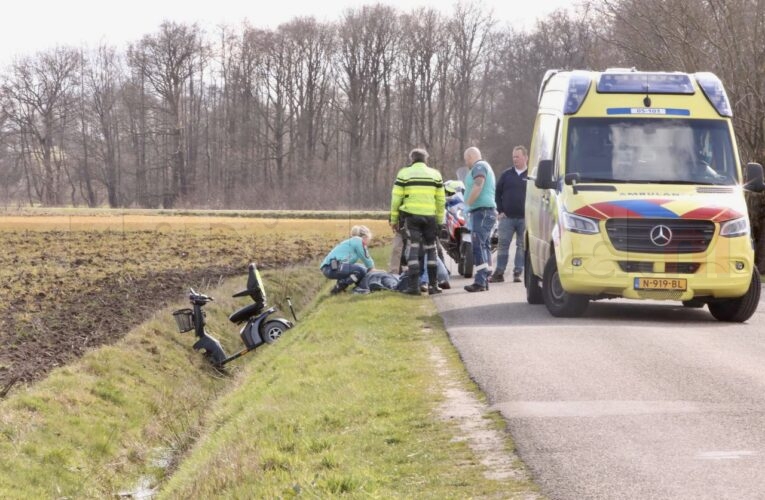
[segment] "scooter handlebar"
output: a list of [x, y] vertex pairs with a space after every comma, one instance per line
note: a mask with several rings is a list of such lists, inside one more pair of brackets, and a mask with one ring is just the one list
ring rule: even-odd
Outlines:
[[190, 292], [189, 297], [190, 301], [209, 302], [214, 301], [213, 297], [202, 294], [197, 292], [192, 288], [190, 288]]

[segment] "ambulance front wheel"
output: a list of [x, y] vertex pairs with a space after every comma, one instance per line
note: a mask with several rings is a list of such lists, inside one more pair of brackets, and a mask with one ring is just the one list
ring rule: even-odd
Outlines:
[[714, 318], [720, 321], [731, 322], [743, 322], [749, 319], [753, 315], [757, 308], [759, 302], [761, 290], [761, 282], [758, 270], [754, 269], [748, 291], [742, 297], [716, 302], [709, 302], [708, 307], [710, 312]]
[[533, 272], [531, 265], [530, 253], [528, 249], [525, 251], [524, 276], [524, 281], [526, 292], [527, 303], [530, 304], [535, 305], [544, 303], [544, 299], [542, 294], [542, 290], [540, 280]]
[[588, 306], [589, 300], [587, 296], [569, 293], [564, 290], [561, 283], [554, 255], [551, 255], [544, 269], [542, 292], [544, 302], [549, 312], [556, 317], [578, 317], [582, 315]]

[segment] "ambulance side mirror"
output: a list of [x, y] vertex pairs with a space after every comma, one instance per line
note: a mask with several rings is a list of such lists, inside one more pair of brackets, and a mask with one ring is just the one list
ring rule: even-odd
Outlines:
[[535, 186], [540, 189], [553, 189], [557, 186], [553, 179], [554, 165], [552, 160], [541, 160], [538, 165], [535, 180]]
[[580, 182], [581, 177], [579, 173], [567, 173], [564, 178], [564, 184], [572, 186], [572, 191], [574, 195], [578, 194], [577, 184]]
[[765, 188], [763, 169], [762, 165], [755, 163], [749, 163], [746, 165], [745, 176], [745, 180], [744, 189], [753, 192], [762, 192]]

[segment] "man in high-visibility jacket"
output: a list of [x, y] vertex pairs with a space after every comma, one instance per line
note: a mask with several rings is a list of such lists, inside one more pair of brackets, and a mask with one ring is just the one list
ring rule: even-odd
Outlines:
[[436, 170], [426, 165], [428, 154], [424, 149], [414, 149], [408, 154], [412, 164], [399, 170], [392, 192], [390, 222], [394, 230], [398, 228], [400, 220], [404, 220], [402, 226], [407, 244], [408, 287], [407, 294], [420, 295], [418, 282], [420, 273], [419, 255], [422, 247], [425, 253], [429, 281], [428, 294], [442, 293], [437, 284], [437, 265], [436, 238], [438, 225], [444, 222], [445, 210], [445, 196], [441, 174]]

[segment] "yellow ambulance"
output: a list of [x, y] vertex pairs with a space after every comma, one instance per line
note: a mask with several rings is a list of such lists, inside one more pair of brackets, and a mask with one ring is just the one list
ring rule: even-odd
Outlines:
[[763, 168], [754, 162], [741, 167], [732, 124], [732, 110], [721, 81], [712, 73], [642, 72], [631, 69], [610, 69], [603, 72], [548, 70], [540, 86], [538, 111], [529, 152], [529, 183], [525, 205], [525, 283], [528, 303], [545, 304], [552, 316], [580, 316], [593, 299], [620, 298], [680, 301], [686, 307], [706, 307], [719, 321], [744, 322], [754, 314], [760, 297], [760, 277], [754, 263], [754, 254], [744, 190], [763, 191]]

